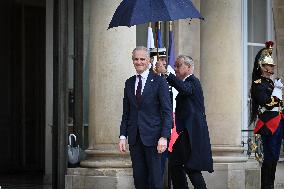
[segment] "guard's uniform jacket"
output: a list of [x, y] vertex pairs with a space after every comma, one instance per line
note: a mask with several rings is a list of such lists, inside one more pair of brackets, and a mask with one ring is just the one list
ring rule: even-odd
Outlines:
[[278, 127], [281, 120], [282, 119], [284, 119], [283, 112], [283, 101], [274, 96], [271, 96], [274, 88], [274, 84], [272, 80], [268, 78], [262, 77], [260, 79], [253, 81], [252, 88], [251, 87], [252, 93], [252, 98], [256, 99], [256, 101], [259, 106], [258, 121], [257, 119], [255, 130], [254, 128], [254, 133], [257, 134], [266, 135], [270, 135], [274, 134], [274, 133]]

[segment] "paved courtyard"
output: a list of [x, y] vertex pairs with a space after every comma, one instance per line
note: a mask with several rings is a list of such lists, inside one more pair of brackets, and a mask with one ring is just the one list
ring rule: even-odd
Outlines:
[[278, 162], [276, 174], [275, 183], [275, 189], [284, 189], [284, 161], [280, 161], [282, 162]]

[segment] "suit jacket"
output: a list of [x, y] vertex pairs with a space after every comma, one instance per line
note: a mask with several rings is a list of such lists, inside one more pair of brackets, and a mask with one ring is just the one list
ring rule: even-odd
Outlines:
[[172, 86], [179, 92], [176, 98], [176, 111], [175, 109], [177, 131], [180, 132], [181, 131], [188, 132], [190, 146], [189, 157], [188, 161], [186, 163], [186, 167], [189, 169], [196, 170], [213, 172], [213, 163], [212, 156], [211, 147], [208, 129], [206, 119], [203, 94], [200, 82], [194, 75], [189, 76], [185, 81], [179, 80], [175, 75], [171, 74], [167, 78], [168, 83]]
[[272, 94], [274, 87], [274, 83], [271, 79], [263, 77], [261, 77], [257, 80], [253, 81], [251, 90], [252, 92], [252, 99], [254, 99], [257, 104], [262, 110], [258, 115], [258, 120], [255, 127], [254, 132], [258, 134], [265, 135], [270, 135], [274, 134], [274, 133], [278, 127], [281, 119], [282, 119], [280, 113], [277, 111], [268, 111], [274, 108], [278, 110], [279, 107], [283, 108], [283, 101], [274, 96], [272, 96]]
[[172, 125], [172, 108], [168, 89], [169, 89], [168, 85], [166, 81], [163, 77], [157, 75], [150, 71], [143, 90], [141, 103], [139, 107], [136, 101], [135, 90], [135, 86], [136, 76], [130, 77], [125, 83], [123, 103], [123, 112], [122, 119], [120, 127], [120, 136], [123, 135], [128, 137], [128, 143], [131, 145], [135, 144], [138, 129], [142, 141], [145, 146], [156, 146], [160, 137], [169, 138]]

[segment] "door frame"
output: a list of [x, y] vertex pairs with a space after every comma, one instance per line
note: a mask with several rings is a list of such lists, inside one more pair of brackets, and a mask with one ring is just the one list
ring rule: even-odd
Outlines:
[[[69, 57], [68, 52], [68, 4], [69, 0], [54, 0], [54, 9], [53, 48], [53, 97], [54, 95], [53, 103], [53, 118], [52, 147], [53, 151], [52, 176], [52, 183], [53, 189], [60, 189], [65, 188], [65, 177], [67, 170], [67, 162], [68, 120], [68, 71], [69, 67], [68, 60]], [[74, 127], [76, 132], [78, 145], [82, 146], [83, 140], [83, 0], [75, 0], [74, 3], [74, 74]]]
[[68, 85], [67, 87], [68, 75], [67, 71], [68, 69], [68, 24], [67, 20], [68, 14], [68, 0], [54, 0], [54, 5], [53, 34], [53, 84], [53, 112], [52, 147], [53, 151], [52, 152], [53, 156], [52, 167], [52, 185], [53, 189], [60, 189], [65, 188], [65, 176], [67, 168], [67, 132], [68, 104]]

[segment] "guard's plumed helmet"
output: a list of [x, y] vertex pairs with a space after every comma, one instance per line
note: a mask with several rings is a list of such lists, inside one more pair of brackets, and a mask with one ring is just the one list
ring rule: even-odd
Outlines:
[[271, 65], [275, 66], [272, 56], [273, 44], [275, 44], [271, 41], [267, 41], [265, 44], [265, 47], [258, 51], [257, 55], [255, 56], [254, 65], [252, 76], [252, 81], [259, 79], [262, 73], [260, 68], [261, 68], [265, 65]]
[[265, 44], [265, 48], [261, 50], [260, 56], [258, 60], [258, 63], [260, 67], [263, 65], [267, 64], [272, 65], [276, 66], [275, 65], [272, 57], [273, 44], [275, 44], [271, 41], [267, 41]]

